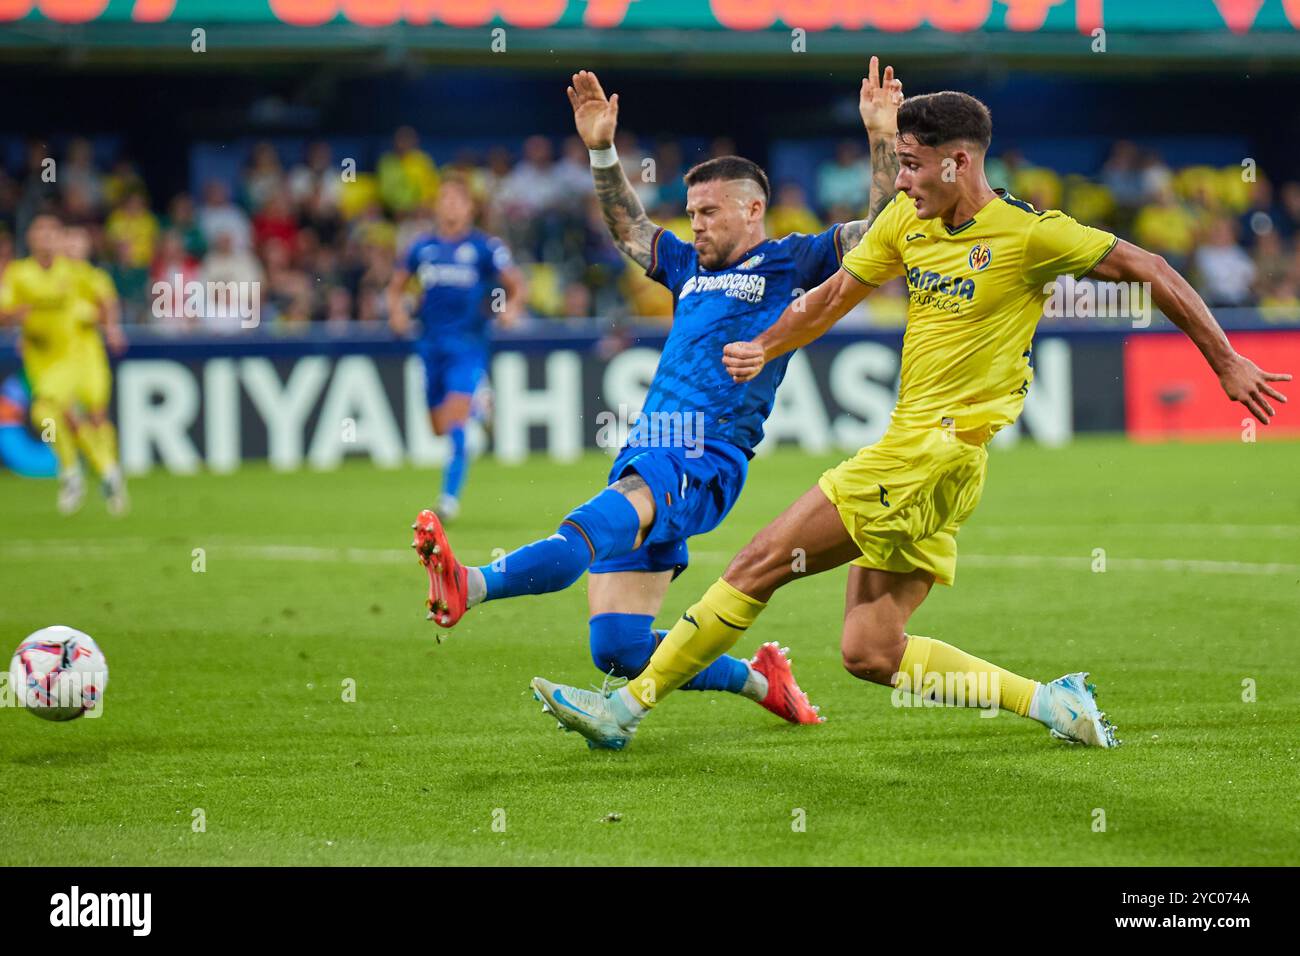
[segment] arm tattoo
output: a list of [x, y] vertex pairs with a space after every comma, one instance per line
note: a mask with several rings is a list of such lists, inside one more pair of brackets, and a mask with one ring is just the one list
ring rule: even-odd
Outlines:
[[632, 189], [620, 163], [610, 167], [592, 169], [595, 189], [605, 221], [617, 247], [644, 268], [648, 268], [651, 261], [651, 245], [658, 228], [648, 217], [639, 199]]
[[872, 166], [872, 182], [870, 190], [870, 209], [867, 219], [845, 223], [841, 233], [842, 248], [847, 249], [857, 245], [872, 223], [896, 193], [894, 186], [899, 170], [899, 162], [892, 142], [883, 140], [871, 144]]

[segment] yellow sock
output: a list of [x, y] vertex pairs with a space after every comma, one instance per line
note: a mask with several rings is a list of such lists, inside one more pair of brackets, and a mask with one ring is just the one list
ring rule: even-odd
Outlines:
[[679, 620], [662, 641], [641, 673], [628, 684], [628, 691], [646, 708], [652, 707], [667, 694], [688, 681], [733, 646], [766, 606], [744, 594], [720, 578], [712, 585], [701, 599]]
[[103, 477], [107, 472], [109, 463], [105, 459], [102, 453], [103, 444], [98, 426], [86, 420], [77, 430], [76, 439], [83, 455], [99, 477]]
[[110, 473], [117, 465], [117, 440], [115, 428], [111, 421], [105, 420], [98, 424], [88, 424], [81, 430], [90, 434], [90, 448], [86, 453], [97, 473], [102, 477]]
[[40, 438], [53, 448], [61, 472], [70, 470], [76, 467], [78, 463], [76, 440], [72, 425], [63, 409], [50, 399], [38, 398], [33, 401], [30, 412], [33, 423]]
[[894, 686], [929, 699], [940, 700], [953, 706], [990, 707], [995, 700], [999, 707], [1022, 716], [1027, 716], [1037, 682], [1013, 673], [938, 640], [910, 634]]

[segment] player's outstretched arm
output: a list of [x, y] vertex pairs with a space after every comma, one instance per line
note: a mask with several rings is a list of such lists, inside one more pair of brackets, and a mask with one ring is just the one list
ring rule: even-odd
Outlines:
[[116, 296], [111, 294], [101, 297], [98, 301], [98, 320], [106, 343], [113, 355], [120, 355], [124, 353], [127, 347], [127, 341], [121, 325], [121, 310], [120, 303]]
[[[616, 157], [609, 165], [599, 165], [593, 160], [592, 172], [596, 192], [605, 221], [618, 248], [644, 268], [648, 268], [651, 261], [651, 245], [658, 228], [648, 217]], [[575, 126], [580, 137], [590, 151], [611, 150], [617, 123], [618, 93], [607, 98], [595, 74], [584, 70], [574, 74], [567, 94], [574, 111]]]
[[736, 383], [747, 382], [756, 377], [768, 362], [815, 340], [827, 331], [875, 288], [858, 280], [841, 268], [819, 286], [799, 297], [786, 308], [776, 322], [753, 341], [730, 343], [724, 347], [723, 364]]
[[1267, 424], [1275, 412], [1268, 399], [1286, 403], [1286, 397], [1269, 384], [1273, 382], [1291, 381], [1291, 374], [1264, 372], [1249, 359], [1235, 351], [1208, 307], [1191, 286], [1164, 258], [1123, 240], [1118, 240], [1115, 246], [1090, 273], [1089, 277], [1104, 281], [1133, 281], [1149, 283], [1155, 306], [1194, 342], [1218, 377], [1221, 385], [1230, 399], [1241, 403], [1262, 423]]
[[501, 271], [500, 278], [505, 294], [504, 307], [497, 321], [502, 328], [513, 328], [519, 325], [527, 295], [527, 283], [523, 273], [519, 267], [512, 265]]
[[411, 274], [405, 269], [400, 267], [395, 269], [386, 291], [386, 296], [388, 308], [388, 322], [391, 329], [397, 336], [404, 336], [408, 334], [411, 328], [411, 321], [405, 298], [405, 289]]
[[883, 80], [879, 74], [879, 57], [871, 56], [868, 75], [863, 79], [860, 93], [859, 110], [869, 137], [872, 174], [868, 216], [864, 219], [845, 223], [841, 233], [842, 247], [848, 249], [857, 244], [875, 219], [897, 192], [896, 183], [900, 165], [894, 148], [897, 134], [897, 114], [904, 97], [901, 81], [896, 78], [892, 66], [885, 66]]

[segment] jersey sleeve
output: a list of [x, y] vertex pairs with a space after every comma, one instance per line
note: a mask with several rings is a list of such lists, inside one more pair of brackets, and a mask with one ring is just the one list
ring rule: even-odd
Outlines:
[[795, 243], [790, 253], [797, 269], [798, 286], [805, 289], [811, 289], [822, 283], [839, 269], [844, 253], [841, 243], [842, 224], [837, 224], [821, 233], [814, 235], [791, 236]]
[[695, 274], [696, 260], [694, 246], [683, 241], [663, 227], [659, 227], [651, 242], [651, 260], [646, 272], [647, 276], [659, 282], [676, 294], [687, 279]]
[[844, 255], [841, 265], [848, 272], [860, 281], [876, 287], [903, 273], [903, 262], [899, 247], [904, 218], [904, 209], [897, 193], [872, 224], [858, 244]]
[[412, 242], [404, 256], [400, 257], [399, 265], [405, 271], [414, 275], [418, 268], [418, 254], [423, 244], [421, 240], [417, 239], [416, 241]]
[[110, 303], [118, 300], [117, 292], [111, 276], [104, 270], [96, 267], [91, 270], [91, 282], [92, 290], [95, 300], [102, 303]]
[[1117, 237], [1108, 232], [1081, 224], [1069, 216], [1057, 210], [1047, 210], [1031, 224], [1026, 239], [1024, 266], [1027, 280], [1035, 288], [1051, 282], [1058, 276], [1065, 275], [1081, 278], [1093, 269], [1117, 243]]
[[484, 274], [485, 279], [492, 281], [504, 271], [513, 265], [513, 259], [509, 250], [505, 243], [498, 238], [490, 237], [485, 242], [486, 252]]

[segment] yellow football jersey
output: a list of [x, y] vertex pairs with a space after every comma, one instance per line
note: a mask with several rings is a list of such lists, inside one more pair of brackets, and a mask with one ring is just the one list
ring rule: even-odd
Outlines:
[[77, 303], [83, 294], [84, 277], [74, 261], [57, 256], [48, 268], [43, 267], [32, 257], [11, 261], [0, 276], [0, 309], [7, 311], [23, 306], [31, 307], [22, 322], [21, 336], [24, 349], [50, 354], [64, 352], [70, 344], [76, 323]]
[[114, 283], [108, 273], [87, 261], [71, 260], [77, 279], [76, 291], [78, 300], [74, 303], [74, 314], [78, 324], [78, 330], [97, 329], [99, 323], [100, 305], [117, 300], [117, 295]]
[[843, 268], [865, 284], [878, 285], [895, 276], [906, 276], [909, 295], [898, 401], [892, 420], [902, 427], [945, 426], [981, 442], [1018, 417], [1034, 373], [1029, 363], [1032, 338], [1055, 278], [1066, 273], [1079, 277], [1091, 271], [1118, 241], [1112, 234], [1081, 224], [1057, 210], [1039, 211], [1000, 190], [998, 195], [965, 223], [949, 228], [939, 219], [920, 220], [911, 199], [897, 193], [857, 246], [843, 258]]

